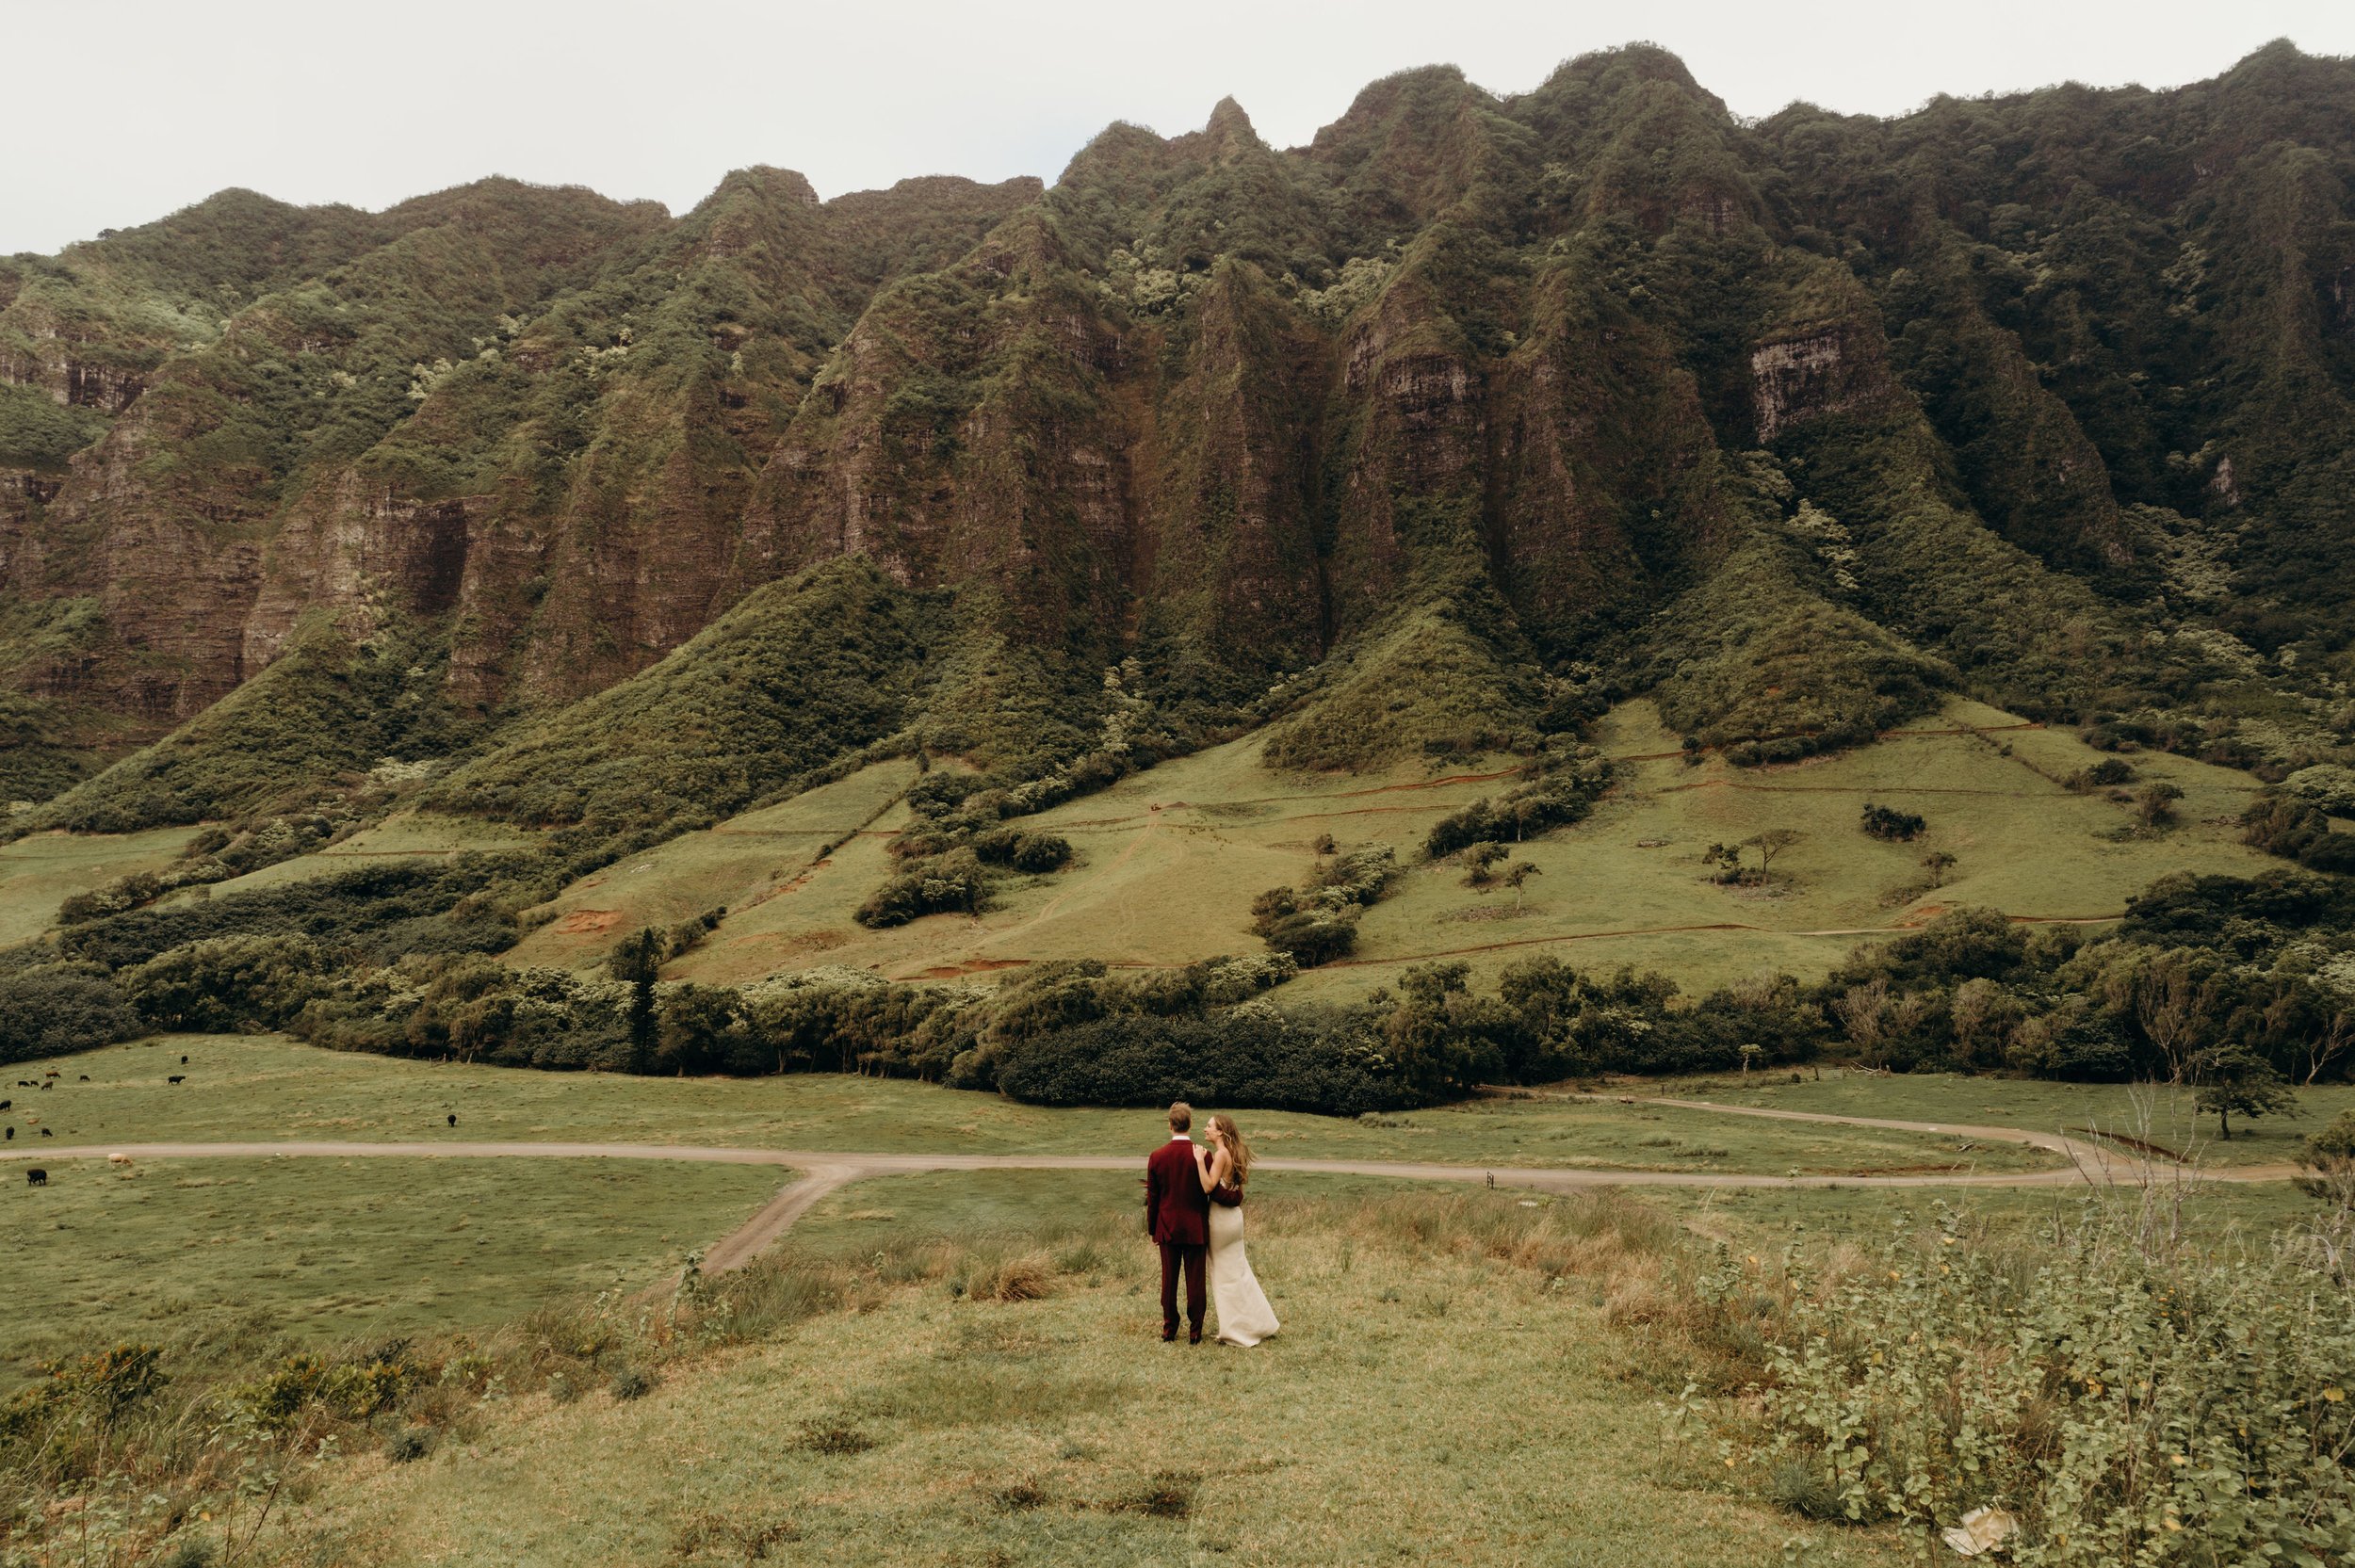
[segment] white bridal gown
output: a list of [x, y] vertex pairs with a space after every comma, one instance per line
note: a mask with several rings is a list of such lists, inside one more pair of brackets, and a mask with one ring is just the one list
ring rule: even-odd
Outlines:
[[1280, 1325], [1252, 1270], [1245, 1252], [1243, 1209], [1214, 1203], [1210, 1207], [1208, 1276], [1216, 1314], [1218, 1342], [1249, 1347], [1277, 1333]]

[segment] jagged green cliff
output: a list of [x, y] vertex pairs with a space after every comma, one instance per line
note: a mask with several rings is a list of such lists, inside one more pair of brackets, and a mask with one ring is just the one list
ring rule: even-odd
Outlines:
[[1048, 186], [929, 178], [822, 202], [791, 172], [740, 170], [690, 214], [493, 180], [369, 214], [227, 192], [154, 225], [0, 267], [0, 780], [18, 829], [227, 818], [361, 789], [530, 822], [642, 829], [724, 813], [876, 747], [956, 754], [1042, 801], [1208, 739], [1271, 725], [1270, 760], [1312, 768], [1532, 745], [1622, 694], [1653, 689], [1678, 729], [1748, 761], [1856, 742], [1957, 689], [2026, 712], [2274, 770], [2346, 760], [2355, 580], [2355, 65], [2272, 44], [2212, 81], [2168, 92], [2065, 87], [1870, 121], [1803, 106], [1741, 122], [1665, 53], [1642, 46], [1571, 60], [1531, 93], [1498, 98], [1440, 67], [1379, 81], [1306, 148], [1271, 149], [1231, 100], [1184, 137], [1111, 126]]

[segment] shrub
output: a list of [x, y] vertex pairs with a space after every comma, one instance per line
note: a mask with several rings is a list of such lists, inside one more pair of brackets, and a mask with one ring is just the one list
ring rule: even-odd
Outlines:
[[384, 1448], [385, 1457], [393, 1463], [409, 1463], [427, 1457], [434, 1447], [434, 1433], [430, 1428], [411, 1426], [398, 1429], [387, 1439]]
[[1861, 828], [1870, 836], [1886, 841], [1909, 842], [1925, 831], [1926, 821], [1922, 816], [1867, 802], [1862, 809]]
[[648, 1370], [633, 1366], [625, 1366], [616, 1370], [609, 1384], [609, 1393], [617, 1403], [633, 1401], [648, 1395], [658, 1385], [659, 1378]]
[[1029, 874], [1044, 874], [1059, 869], [1069, 861], [1072, 851], [1069, 842], [1057, 834], [1001, 828], [982, 832], [974, 837], [970, 846], [975, 856], [985, 864], [1005, 866]]
[[1803, 1465], [1845, 1519], [1934, 1528], [1989, 1502], [2001, 1502], [2019, 1522], [2009, 1548], [2016, 1561], [2173, 1561], [2172, 1542], [2192, 1544], [2197, 1561], [2342, 1560], [2355, 1549], [2355, 1473], [2341, 1459], [2355, 1443], [2355, 1300], [2297, 1242], [2257, 1261], [2139, 1248], [2128, 1214], [2061, 1229], [2015, 1260], [1970, 1246], [1951, 1216], [1929, 1248], [1893, 1248], [1876, 1267], [1821, 1281], [1796, 1276], [1770, 1311], [1772, 1349], [1763, 1394], [1769, 1463]]
[[2080, 792], [2100, 788], [2117, 787], [2132, 782], [2138, 776], [2132, 764], [2120, 757], [2105, 757], [2072, 774], [2064, 782], [2067, 788]]
[[86, 963], [56, 962], [0, 969], [0, 1063], [25, 1060], [86, 1050], [132, 1037], [138, 1029], [138, 1017], [115, 982], [99, 967]]
[[308, 1001], [324, 990], [328, 960], [318, 945], [304, 935], [237, 935], [197, 941], [169, 950], [117, 977], [124, 995], [145, 1021], [154, 1027], [195, 1032], [227, 1032], [243, 1028], [276, 1029], [292, 1020]]
[[1070, 861], [1072, 851], [1070, 844], [1059, 835], [1040, 832], [1021, 834], [1011, 862], [1015, 870], [1030, 874], [1044, 874], [1059, 869]]
[[2355, 835], [2335, 830], [2322, 811], [2297, 798], [2270, 791], [2251, 803], [2243, 814], [2243, 842], [2266, 853], [2296, 861], [2313, 871], [2355, 875]]
[[853, 913], [855, 921], [874, 929], [898, 926], [930, 913], [949, 912], [977, 913], [986, 904], [987, 880], [979, 861], [969, 848], [923, 861], [887, 881]]
[[1135, 1015], [1106, 1018], [1048, 1032], [1006, 1048], [997, 1076], [1000, 1089], [1017, 1100], [1047, 1105], [1146, 1106], [1185, 1099], [1197, 1103], [1354, 1115], [1409, 1104], [1412, 1093], [1397, 1075], [1367, 1020], [1351, 1014], [1287, 1016], [1259, 1002], [1207, 1016], [1166, 1018]]
[[1612, 782], [1612, 764], [1592, 748], [1581, 747], [1572, 751], [1549, 752], [1532, 765], [1534, 776], [1499, 800], [1482, 799], [1437, 822], [1426, 835], [1426, 854], [1435, 861], [1483, 841], [1513, 843], [1583, 819]]

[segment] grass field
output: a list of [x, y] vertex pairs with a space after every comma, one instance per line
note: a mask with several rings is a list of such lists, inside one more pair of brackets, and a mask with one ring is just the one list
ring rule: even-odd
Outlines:
[[2298, 1115], [2234, 1120], [2232, 1139], [2220, 1140], [2216, 1117], [2198, 1115], [2191, 1090], [1933, 1074], [1882, 1075], [1828, 1069], [1818, 1078], [1794, 1083], [1720, 1075], [1708, 1079], [1647, 1080], [1628, 1090], [1638, 1096], [1664, 1095], [1837, 1115], [2014, 1127], [2039, 1132], [2076, 1132], [2088, 1127], [2157, 1146], [2175, 1156], [2211, 1165], [2256, 1165], [2296, 1160], [2306, 1137], [2344, 1110], [2355, 1109], [2355, 1085], [2324, 1085], [2297, 1091]]
[[[1159, 1345], [1147, 1258], [1124, 1192], [1091, 1176], [992, 1174], [878, 1180], [840, 1195], [816, 1231], [871, 1229], [855, 1246], [903, 1250], [952, 1233], [969, 1252], [1037, 1254], [1042, 1299], [1011, 1302], [955, 1295], [936, 1280], [886, 1290], [765, 1342], [680, 1369], [644, 1399], [516, 1400], [426, 1459], [398, 1468], [371, 1455], [334, 1466], [292, 1521], [280, 1560], [465, 1565], [536, 1562], [1246, 1563], [1353, 1564], [1380, 1561], [1661, 1568], [1782, 1563], [1892, 1564], [1905, 1560], [1887, 1533], [1812, 1526], [1742, 1495], [1709, 1447], [1672, 1439], [1665, 1416], [1674, 1373], [1611, 1321], [1601, 1296], [1640, 1286], [1644, 1263], [1501, 1194], [1367, 1199], [1344, 1188], [1256, 1203], [1252, 1259], [1286, 1328], [1254, 1351]], [[1557, 1244], [1555, 1272], [1466, 1244], [1471, 1230], [1515, 1225], [1532, 1254]]]
[[[816, 1074], [752, 1079], [652, 1078], [479, 1067], [323, 1051], [277, 1036], [182, 1036], [116, 1046], [57, 1060], [57, 1089], [15, 1096], [20, 1148], [28, 1113], [69, 1143], [311, 1139], [366, 1140], [579, 1140], [721, 1144], [819, 1151], [1104, 1154], [1148, 1150], [1163, 1132], [1156, 1111], [1042, 1107], [904, 1080]], [[1356, 1120], [1255, 1110], [1242, 1119], [1257, 1149], [1272, 1156], [1675, 1171], [1852, 1172], [2042, 1169], [2053, 1162], [2039, 1151], [1997, 1144], [1961, 1150], [1959, 1140], [1906, 1132], [1783, 1123], [1639, 1106], [1525, 1100], [1483, 1100], [1397, 1116]]]
[[224, 1313], [268, 1334], [319, 1341], [477, 1328], [508, 1321], [539, 1305], [585, 1299], [607, 1287], [643, 1288], [757, 1211], [791, 1175], [774, 1167], [452, 1159], [402, 1168], [378, 1159], [146, 1160], [123, 1169], [94, 1160], [48, 1164], [49, 1187], [0, 1184], [0, 1232], [7, 1236], [8, 1311], [0, 1317], [0, 1377], [14, 1378], [60, 1346], [102, 1337], [171, 1341], [183, 1332], [219, 1334]]
[[33, 834], [0, 847], [0, 946], [10, 946], [40, 934], [54, 924], [58, 905], [69, 896], [100, 888], [121, 877], [140, 871], [159, 871], [171, 865], [197, 830], [184, 826], [117, 835], [75, 835], [58, 832]]

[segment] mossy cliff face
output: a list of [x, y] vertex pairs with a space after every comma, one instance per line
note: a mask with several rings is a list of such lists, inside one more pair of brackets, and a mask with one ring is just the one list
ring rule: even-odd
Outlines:
[[[933, 178], [823, 202], [789, 171], [740, 170], [690, 214], [493, 180], [369, 215], [229, 192], [157, 224], [0, 267], [0, 672], [53, 789], [100, 752], [181, 725], [297, 650], [425, 647], [425, 676], [353, 686], [445, 714], [364, 733], [491, 741], [675, 657], [733, 607], [788, 614], [764, 589], [857, 557], [877, 586], [795, 601], [790, 615], [901, 613], [932, 622], [896, 645], [842, 738], [868, 746], [896, 723], [1008, 754], [1026, 725], [1063, 753], [1279, 721], [1278, 756], [1314, 767], [1527, 738], [1575, 719], [1580, 695], [1658, 685], [1673, 720], [1714, 744], [1806, 746], [1861, 737], [1954, 685], [2055, 718], [2257, 713], [2316, 757], [2342, 744], [2355, 606], [2355, 67], [2271, 45], [2215, 80], [2165, 93], [2065, 88], [1872, 121], [1800, 106], [1740, 123], [1665, 52], [1641, 47], [1576, 59], [1531, 93], [1501, 99], [1439, 68], [1376, 82], [1305, 149], [1272, 150], [1231, 101], [1187, 136], [1110, 127], [1049, 186]], [[823, 761], [779, 738], [746, 753]]]

